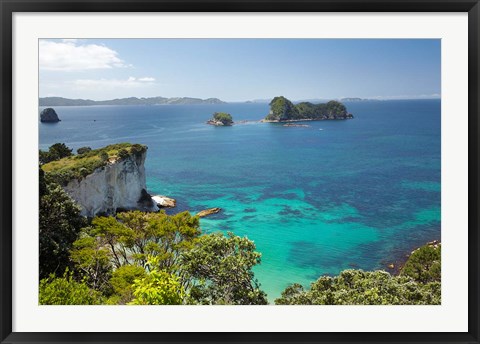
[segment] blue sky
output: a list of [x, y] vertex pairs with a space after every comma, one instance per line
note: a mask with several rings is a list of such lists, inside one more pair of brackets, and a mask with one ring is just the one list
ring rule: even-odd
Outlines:
[[100, 100], [128, 97], [176, 97], [219, 98], [225, 101], [243, 101], [257, 99], [268, 99], [281, 95], [293, 100], [312, 99], [334, 99], [346, 97], [374, 98], [381, 99], [438, 98], [441, 92], [440, 57], [441, 40], [398, 39], [177, 39], [67, 39], [63, 40], [39, 40], [40, 97], [51, 96]]

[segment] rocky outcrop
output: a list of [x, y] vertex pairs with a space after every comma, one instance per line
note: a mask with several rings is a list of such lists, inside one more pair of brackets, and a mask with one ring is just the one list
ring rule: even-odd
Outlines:
[[199, 218], [204, 217], [213, 214], [215, 214], [221, 211], [221, 208], [211, 208], [209, 209], [203, 210], [197, 213], [196, 216], [201, 217]]
[[81, 180], [73, 179], [64, 187], [65, 191], [79, 204], [82, 209], [81, 214], [90, 217], [101, 214], [112, 214], [121, 210], [159, 211], [158, 207], [146, 190], [146, 179], [144, 163], [146, 158], [146, 150], [138, 154], [131, 154], [125, 158], [110, 162], [105, 166], [98, 168]]
[[[207, 121], [206, 124], [217, 126], [225, 126], [225, 124], [220, 121], [216, 121], [216, 120], [211, 119]], [[227, 124], [227, 126], [231, 125], [232, 124]]]
[[53, 108], [46, 108], [40, 112], [40, 120], [41, 122], [50, 123], [55, 123], [60, 121], [57, 114]]
[[167, 197], [162, 195], [155, 195], [157, 196], [153, 196], [152, 199], [156, 203], [158, 207], [168, 208], [172, 208], [176, 206], [176, 200], [172, 198]]

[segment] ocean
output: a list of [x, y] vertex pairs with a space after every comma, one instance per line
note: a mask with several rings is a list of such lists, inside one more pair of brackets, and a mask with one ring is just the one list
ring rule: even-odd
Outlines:
[[[142, 143], [148, 146], [146, 169], [148, 190], [152, 195], [161, 194], [175, 198], [178, 206], [169, 213], [187, 210], [193, 212], [214, 207], [223, 208], [220, 213], [200, 220], [204, 232], [227, 231], [254, 240], [258, 251], [262, 253], [262, 263], [254, 269], [255, 275], [272, 302], [287, 285], [296, 282], [307, 286], [323, 274], [334, 275], [345, 269], [389, 269], [388, 265], [402, 261], [411, 250], [429, 241], [441, 239], [441, 131], [440, 100], [400, 100], [395, 101], [368, 101], [344, 103], [355, 118], [350, 120], [305, 122], [310, 127], [284, 127], [281, 123], [256, 123], [269, 112], [269, 104], [249, 103], [206, 105], [54, 107], [62, 122], [54, 124], [39, 123], [40, 149], [46, 149], [54, 143], [62, 142], [74, 150], [84, 146], [95, 148], [118, 142]], [[215, 127], [204, 124], [214, 112], [230, 112], [235, 121], [248, 120], [253, 121], [229, 127]]]

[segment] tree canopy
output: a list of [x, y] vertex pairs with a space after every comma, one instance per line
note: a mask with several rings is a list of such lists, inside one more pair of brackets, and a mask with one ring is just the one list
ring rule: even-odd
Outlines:
[[59, 160], [66, 157], [72, 156], [72, 149], [68, 148], [64, 143], [56, 143], [50, 147], [48, 151], [39, 151], [39, 158], [40, 164], [45, 164], [49, 162]]
[[39, 268], [40, 278], [46, 278], [51, 274], [62, 275], [67, 267], [71, 266], [71, 262], [69, 258], [69, 253], [75, 240], [77, 239], [81, 229], [86, 225], [85, 218], [80, 215], [80, 208], [65, 192], [60, 186], [54, 183], [46, 183], [43, 177], [43, 172], [40, 172], [40, 193], [39, 216]]
[[193, 301], [202, 304], [235, 304], [239, 305], [254, 304], [267, 304], [266, 295], [260, 288], [259, 282], [255, 280], [252, 268], [261, 262], [261, 254], [255, 251], [255, 245], [253, 241], [233, 235], [233, 233], [229, 233], [225, 236], [219, 233], [200, 236], [196, 242], [194, 247], [183, 255], [182, 262], [182, 268], [191, 276], [193, 283], [190, 288], [191, 297]]
[[309, 290], [305, 290], [300, 284], [294, 284], [286, 288], [282, 293], [281, 297], [275, 300], [275, 304], [304, 305], [402, 305], [425, 304], [440, 304], [440, 295], [441, 289], [439, 281], [426, 284], [417, 282], [412, 279], [405, 276], [393, 276], [384, 271], [343, 270], [338, 276], [331, 277], [329, 276], [322, 276], [316, 281], [312, 283]]
[[94, 305], [103, 304], [104, 300], [101, 293], [90, 288], [84, 282], [78, 282], [74, 280], [71, 273], [67, 270], [62, 277], [56, 277], [52, 275], [40, 281], [39, 290], [39, 304], [44, 305]]
[[96, 217], [91, 221], [91, 225], [84, 228], [70, 250], [70, 259], [74, 266], [77, 278], [88, 287], [101, 293], [112, 304], [267, 304], [266, 297], [252, 271], [253, 266], [260, 263], [260, 254], [256, 252], [254, 243], [246, 238], [240, 238], [230, 233], [226, 236], [220, 233], [212, 234], [202, 234], [199, 227], [199, 218], [186, 212], [168, 216], [165, 212], [149, 213], [130, 211], [107, 217]]
[[410, 277], [418, 282], [425, 283], [441, 281], [441, 247], [440, 243], [435, 245], [425, 245], [415, 250], [410, 256], [401, 271], [401, 275]]

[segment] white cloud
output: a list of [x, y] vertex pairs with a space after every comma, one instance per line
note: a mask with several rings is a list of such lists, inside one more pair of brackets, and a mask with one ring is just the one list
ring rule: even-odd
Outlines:
[[62, 39], [62, 42], [65, 43], [75, 43], [79, 40], [77, 39]]
[[155, 78], [149, 77], [142, 77], [144, 78], [140, 78], [137, 80], [144, 82], [154, 82], [155, 80]]
[[118, 88], [128, 89], [144, 87], [154, 85], [155, 78], [149, 77], [136, 78], [134, 77], [130, 77], [127, 79], [88, 79], [80, 79], [73, 82], [75, 89], [80, 90], [93, 90], [91, 89], [105, 90], [120, 89]]
[[68, 39], [61, 42], [57, 42], [46, 40], [40, 40], [39, 45], [39, 61], [40, 69], [55, 71], [72, 71], [98, 69], [108, 69], [118, 67], [127, 67], [124, 61], [119, 58], [117, 52], [105, 46], [94, 44], [88, 44], [84, 45], [78, 44], [77, 40]]

